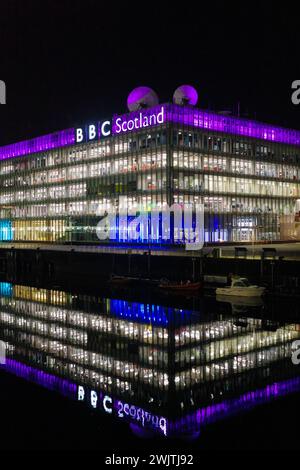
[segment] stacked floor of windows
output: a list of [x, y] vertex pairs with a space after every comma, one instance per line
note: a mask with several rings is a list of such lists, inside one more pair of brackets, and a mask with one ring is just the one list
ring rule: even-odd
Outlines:
[[232, 135], [216, 134], [202, 130], [180, 128], [175, 125], [164, 125], [146, 133], [141, 131], [119, 136], [114, 136], [95, 142], [86, 143], [0, 161], [0, 241], [41, 242], [59, 243], [72, 242], [99, 242], [95, 227], [104, 216], [125, 206], [129, 211], [138, 211], [141, 206], [149, 211], [175, 203], [181, 205], [203, 203], [205, 214], [205, 241], [210, 243], [245, 241], [285, 240], [298, 238], [297, 225], [300, 208], [300, 149], [296, 146], [264, 141]]
[[[293, 341], [299, 339], [300, 333], [297, 324], [280, 325], [275, 331], [265, 330], [261, 318], [247, 318], [247, 324], [242, 324], [229, 317], [208, 322], [189, 310], [123, 300], [98, 297], [81, 294], [75, 298], [71, 293], [19, 285], [13, 285], [8, 296], [0, 296], [0, 324], [3, 337], [26, 362], [36, 362], [46, 370], [94, 386], [102, 386], [106, 390], [129, 391], [131, 398], [140, 396], [138, 383], [149, 386], [146, 390], [151, 390], [151, 404], [156, 396], [160, 407], [162, 402], [155, 390], [171, 391], [173, 396], [174, 391], [184, 392], [187, 385], [204, 387], [211, 383], [217, 390], [220, 382], [226, 380], [226, 394], [231, 394], [233, 383], [242, 385], [247, 374], [246, 382], [251, 384], [251, 373], [257, 366], [261, 367], [261, 378], [267, 378], [276, 364], [280, 364], [285, 373], [289, 373], [287, 362], [291, 355]], [[190, 393], [185, 402], [191, 404]], [[199, 387], [199, 399], [203, 396]], [[44, 359], [41, 363], [41, 350]], [[143, 398], [146, 391], [143, 386]]]
[[241, 242], [284, 240], [297, 238], [296, 223], [300, 208], [299, 178], [300, 164], [300, 151], [298, 147], [264, 142], [232, 136], [216, 136], [203, 133], [195, 134], [192, 130], [174, 129], [172, 155], [174, 202], [180, 204], [189, 204], [203, 201], [205, 213], [205, 241], [214, 243], [226, 241]]

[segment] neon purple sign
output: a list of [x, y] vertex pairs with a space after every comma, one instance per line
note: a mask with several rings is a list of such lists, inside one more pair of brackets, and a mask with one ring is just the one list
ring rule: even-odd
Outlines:
[[214, 131], [264, 140], [293, 145], [300, 145], [300, 131], [287, 129], [258, 122], [246, 119], [225, 116], [191, 107], [186, 107], [170, 104], [160, 106], [144, 110], [134, 112], [120, 116], [114, 116], [112, 130], [112, 134], [121, 134], [169, 122], [181, 125], [185, 127], [206, 129], [210, 131]]
[[112, 129], [113, 134], [117, 134], [124, 133], [158, 125], [162, 125], [165, 121], [165, 106], [160, 106], [158, 107], [152, 108], [140, 111], [136, 111], [119, 117], [114, 117]]
[[48, 151], [52, 149], [69, 146], [82, 142], [106, 137], [110, 135], [110, 125], [112, 128], [112, 135], [118, 135], [153, 127], [169, 122], [181, 125], [190, 128], [196, 128], [236, 135], [268, 141], [293, 145], [300, 146], [300, 131], [288, 129], [245, 119], [225, 116], [191, 107], [186, 107], [170, 104], [163, 104], [155, 107], [134, 112], [119, 116], [114, 116], [112, 120], [108, 120], [100, 123], [102, 127], [97, 130], [95, 125], [89, 125], [88, 137], [84, 136], [83, 128], [72, 128], [32, 139], [13, 144], [0, 147], [0, 160], [29, 155], [35, 153]]

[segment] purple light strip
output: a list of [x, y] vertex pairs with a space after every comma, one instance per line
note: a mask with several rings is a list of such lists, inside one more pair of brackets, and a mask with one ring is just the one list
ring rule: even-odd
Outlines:
[[[282, 381], [276, 382], [261, 389], [247, 392], [236, 398], [226, 400], [220, 403], [209, 405], [198, 410], [175, 421], [169, 423], [169, 430], [168, 435], [170, 435], [191, 430], [194, 431], [196, 426], [201, 426], [209, 424], [221, 419], [225, 419], [242, 411], [247, 411], [261, 404], [267, 403], [270, 400], [300, 391], [300, 377], [298, 377]], [[0, 368], [26, 380], [34, 382], [50, 390], [59, 392], [73, 399], [77, 399], [77, 385], [66, 379], [42, 371], [15, 360], [7, 358], [5, 364], [0, 366]]]
[[[49, 390], [58, 392], [67, 397], [77, 401], [78, 397], [78, 385], [74, 383], [53, 374], [51, 374], [35, 368], [23, 363], [7, 357], [5, 363], [0, 365], [0, 370], [2, 369], [10, 373], [27, 381], [35, 383]], [[151, 414], [134, 405], [131, 406], [122, 402], [121, 400], [112, 397], [113, 408], [115, 411], [117, 417], [121, 418], [120, 413], [120, 404], [122, 404], [122, 419], [136, 419], [129, 412], [126, 416], [125, 407], [126, 406], [131, 409], [138, 410], [144, 413], [145, 426], [149, 426], [153, 425], [153, 429], [162, 432], [166, 435], [167, 422], [165, 418], [154, 415]], [[99, 397], [103, 399], [106, 393], [99, 391]], [[161, 420], [164, 420], [165, 424], [163, 428], [161, 426]], [[155, 417], [156, 421], [156, 424], [152, 422]], [[152, 419], [149, 423], [147, 417]]]
[[62, 394], [71, 398], [76, 399], [77, 393], [77, 385], [65, 379], [32, 367], [18, 361], [6, 357], [6, 361], [4, 365], [1, 365], [1, 368], [21, 378], [38, 384], [39, 385], [52, 391], [56, 391]]
[[170, 432], [172, 433], [186, 429], [194, 429], [195, 425], [200, 426], [212, 423], [220, 419], [224, 419], [243, 411], [249, 410], [261, 404], [269, 402], [270, 400], [300, 391], [300, 377], [294, 378], [268, 385], [265, 388], [247, 392], [237, 398], [227, 400], [223, 402], [211, 405], [201, 408], [193, 413], [170, 423]]
[[[206, 129], [212, 131], [223, 132], [228, 134], [244, 136], [268, 141], [288, 144], [293, 145], [300, 145], [300, 131], [287, 129], [266, 124], [251, 120], [225, 116], [191, 107], [186, 107], [170, 104], [165, 104], [148, 109], [126, 114], [121, 116], [113, 116], [112, 133], [117, 135], [116, 126], [117, 118], [121, 124], [139, 119], [140, 114], [148, 118], [152, 115], [155, 116], [164, 108], [164, 122], [172, 122], [188, 127]], [[140, 122], [132, 128], [132, 132], [140, 128]], [[145, 125], [145, 130], [148, 128]]]
[[[133, 120], [141, 114], [148, 117], [157, 114], [163, 107], [165, 114], [164, 122], [171, 122], [180, 124], [188, 127], [206, 129], [210, 131], [224, 132], [228, 134], [244, 136], [261, 140], [300, 146], [300, 131], [283, 128], [246, 119], [225, 116], [191, 107], [186, 107], [170, 104], [165, 104], [152, 108], [119, 116], [115, 115], [112, 120], [112, 134], [116, 135], [116, 120], [121, 118], [121, 122]], [[46, 151], [57, 148], [74, 145], [75, 143], [75, 129], [71, 128], [66, 130], [60, 131], [29, 140], [0, 147], [0, 160], [23, 156]], [[137, 127], [133, 127], [132, 131], [137, 130]], [[150, 126], [146, 128], [156, 127]]]
[[167, 121], [182, 124], [188, 126], [222, 132], [235, 135], [239, 135], [263, 140], [300, 146], [300, 131], [288, 129], [246, 119], [225, 116], [195, 108], [190, 108], [173, 105], [166, 105], [166, 113]]
[[70, 146], [75, 144], [75, 128], [71, 128], [66, 130], [60, 131], [32, 139], [0, 147], [0, 160], [23, 156], [39, 152], [47, 151], [53, 149], [61, 147]]

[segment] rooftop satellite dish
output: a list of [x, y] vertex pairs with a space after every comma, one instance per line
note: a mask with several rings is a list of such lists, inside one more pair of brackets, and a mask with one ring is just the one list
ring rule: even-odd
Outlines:
[[195, 88], [189, 85], [182, 85], [175, 90], [173, 97], [173, 101], [175, 104], [182, 105], [188, 105], [193, 106], [197, 104], [198, 100], [198, 94]]
[[142, 109], [156, 106], [159, 102], [157, 94], [151, 88], [142, 86], [136, 88], [129, 93], [127, 100], [127, 106], [130, 111], [136, 111]]

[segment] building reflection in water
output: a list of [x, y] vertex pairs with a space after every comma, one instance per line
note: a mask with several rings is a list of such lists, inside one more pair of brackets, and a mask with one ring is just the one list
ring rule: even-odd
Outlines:
[[231, 315], [210, 315], [206, 312], [200, 312], [151, 304], [78, 294], [74, 295], [65, 292], [0, 282], [0, 340], [6, 343], [6, 363], [0, 366], [16, 375], [61, 393], [75, 400], [86, 402], [90, 407], [129, 422], [133, 431], [141, 436], [153, 431], [164, 436], [197, 436], [204, 425], [284, 395], [300, 390], [300, 379], [297, 375], [298, 369], [291, 362], [292, 342], [300, 338], [300, 325], [295, 323], [273, 324], [265, 320], [249, 316], [238, 317], [238, 311], [247, 311], [248, 305], [233, 305]]

